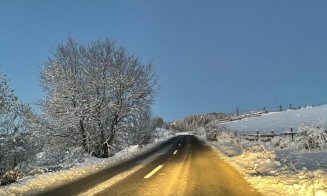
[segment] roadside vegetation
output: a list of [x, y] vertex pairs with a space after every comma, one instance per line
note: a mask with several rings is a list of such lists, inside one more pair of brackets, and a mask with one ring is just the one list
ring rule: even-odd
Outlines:
[[33, 113], [31, 107], [26, 103], [21, 102], [9, 86], [7, 77], [3, 74], [0, 75], [0, 173], [1, 185], [5, 185], [14, 181], [21, 176], [33, 171], [32, 174], [45, 172], [40, 167], [49, 167], [53, 170], [57, 170], [65, 166], [69, 167], [75, 162], [83, 162], [83, 157], [107, 158], [132, 145], [143, 146], [154, 141], [160, 133], [155, 129], [165, 126], [161, 118], [152, 116], [151, 107], [154, 98], [158, 91], [157, 75], [154, 70], [154, 65], [150, 62], [144, 63], [137, 56], [129, 54], [126, 49], [107, 39], [84, 44], [78, 42], [69, 37], [66, 42], [59, 44], [50, 54], [47, 62], [42, 65], [40, 76], [41, 86], [45, 95], [39, 103], [41, 112]]

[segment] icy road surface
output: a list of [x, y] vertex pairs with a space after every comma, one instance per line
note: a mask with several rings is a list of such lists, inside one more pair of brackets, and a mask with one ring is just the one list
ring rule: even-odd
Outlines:
[[73, 194], [84, 195], [261, 195], [256, 190], [252, 188], [238, 172], [218, 157], [217, 153], [197, 138], [197, 137], [190, 135], [181, 135], [171, 139], [163, 146], [155, 151], [142, 156], [116, 167], [114, 170], [108, 169], [102, 172], [77, 182], [42, 193], [48, 195], [69, 195]]

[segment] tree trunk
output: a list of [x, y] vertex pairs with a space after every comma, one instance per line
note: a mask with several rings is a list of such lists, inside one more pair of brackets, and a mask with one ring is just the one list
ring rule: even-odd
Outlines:
[[85, 152], [89, 153], [89, 150], [87, 144], [87, 138], [86, 133], [84, 127], [83, 120], [82, 118], [79, 122], [80, 126], [80, 131], [82, 134], [82, 145]]
[[103, 153], [101, 157], [105, 158], [109, 157], [109, 148], [108, 150], [109, 144], [110, 146], [115, 136], [115, 131], [116, 133], [115, 126], [117, 125], [118, 115], [116, 114], [111, 124], [110, 129], [110, 134], [106, 140], [102, 145], [102, 151]]
[[106, 141], [102, 146], [102, 150], [103, 152], [101, 156], [103, 158], [108, 158], [109, 156], [108, 144]]

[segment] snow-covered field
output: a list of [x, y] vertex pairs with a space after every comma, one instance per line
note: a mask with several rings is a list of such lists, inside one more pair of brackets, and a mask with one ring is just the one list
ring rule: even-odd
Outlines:
[[[327, 196], [327, 171], [323, 169], [317, 169], [311, 170], [307, 168], [295, 169], [298, 165], [296, 160], [292, 161], [292, 155], [288, 157], [277, 154], [273, 151], [256, 150], [235, 156], [230, 157], [220, 151], [219, 143], [214, 142], [210, 142], [217, 150], [217, 151], [224, 160], [238, 170], [252, 186], [260, 191], [263, 195], [272, 196], [277, 196], [281, 195], [286, 196], [297, 196], [301, 195], [310, 196]], [[306, 159], [304, 161], [306, 165], [312, 165], [313, 160]], [[319, 153], [325, 157], [327, 156], [327, 152]], [[285, 162], [279, 161], [281, 159], [286, 160]], [[306, 158], [308, 154], [302, 154]]]
[[[280, 133], [292, 127], [297, 131], [318, 132], [325, 135], [327, 115], [327, 105], [312, 107], [282, 112], [269, 113], [259, 117], [255, 117], [222, 124], [227, 127], [227, 132], [222, 131], [218, 131], [217, 141], [208, 141], [217, 151], [224, 160], [232, 165], [240, 171], [251, 184], [265, 195], [286, 195], [327, 196], [327, 148], [324, 146], [327, 138], [320, 138], [325, 142], [312, 149], [307, 149], [303, 147], [302, 139], [296, 138], [292, 141], [289, 136], [276, 137], [269, 141], [264, 142], [260, 141], [246, 141], [242, 135], [236, 136], [232, 134], [235, 130], [241, 133], [252, 133], [258, 130], [262, 133], [272, 130], [276, 133]], [[312, 137], [312, 139], [316, 139], [315, 134], [307, 135]]]
[[327, 125], [327, 105], [320, 105], [322, 106], [310, 107], [303, 108], [296, 110], [289, 110], [281, 112], [273, 112], [257, 117], [253, 117], [235, 121], [223, 123], [223, 124], [232, 129], [240, 133], [254, 133], [258, 130], [261, 133], [266, 133], [272, 130], [276, 133], [279, 133], [288, 130], [292, 127], [295, 131], [299, 125], [303, 123], [310, 123], [319, 122], [323, 121]]
[[116, 165], [122, 162], [137, 156], [141, 154], [154, 148], [162, 143], [172, 137], [171, 132], [167, 130], [161, 130], [160, 138], [156, 140], [156, 142], [145, 146], [142, 148], [137, 145], [131, 146], [117, 153], [113, 156], [106, 159], [97, 158], [93, 157], [85, 158], [83, 163], [77, 163], [72, 167], [70, 169], [66, 169], [54, 172], [48, 172], [41, 174], [37, 174], [33, 176], [27, 176], [17, 180], [15, 183], [5, 186], [0, 187], [0, 195], [33, 195], [42, 191], [50, 187], [55, 187], [89, 175], [99, 171], [105, 168]]

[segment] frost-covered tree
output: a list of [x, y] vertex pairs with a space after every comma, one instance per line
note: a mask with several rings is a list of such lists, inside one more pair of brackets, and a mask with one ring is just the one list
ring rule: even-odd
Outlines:
[[172, 129], [180, 131], [190, 131], [197, 130], [198, 127], [203, 127], [211, 123], [211, 122], [224, 120], [228, 119], [228, 116], [222, 113], [207, 113], [209, 114], [200, 115], [196, 115], [188, 116], [182, 119], [183, 120], [178, 120], [172, 123]]
[[8, 82], [4, 74], [0, 73], [0, 174], [4, 173], [6, 170], [14, 168], [23, 162], [27, 160], [28, 156], [32, 155], [30, 147], [28, 141], [28, 136], [27, 123], [28, 125], [27, 117], [31, 114], [31, 110], [29, 106], [20, 102], [19, 101], [13, 90], [9, 88]]
[[133, 120], [132, 125], [129, 129], [132, 137], [131, 144], [133, 145], [137, 144], [141, 146], [145, 145], [152, 142], [156, 136], [156, 121], [151, 115], [150, 110], [145, 108], [145, 110], [141, 111], [137, 114], [135, 114], [135, 118]]
[[[50, 138], [56, 137], [57, 140], [61, 142], [62, 147], [75, 147], [81, 144], [87, 150], [87, 144], [86, 140], [87, 134], [83, 126], [85, 117], [83, 113], [86, 106], [83, 101], [84, 101], [83, 96], [85, 96], [85, 87], [82, 75], [83, 75], [83, 62], [81, 56], [81, 49], [73, 40], [69, 39], [65, 44], [58, 45], [58, 46], [46, 64], [44, 64], [41, 76], [41, 83], [43, 88], [46, 93], [46, 96], [41, 104], [44, 113], [45, 121], [44, 123], [47, 131], [46, 135]], [[54, 143], [51, 140], [49, 144]]]
[[44, 64], [41, 75], [42, 86], [46, 95], [41, 105], [46, 118], [47, 132], [54, 140], [59, 139], [62, 143], [63, 137], [67, 147], [83, 147], [84, 151], [88, 153], [92, 153], [97, 156], [105, 157], [109, 157], [109, 151], [117, 134], [126, 130], [136, 118], [137, 114], [145, 108], [150, 107], [157, 88], [156, 76], [151, 63], [143, 64], [138, 57], [128, 54], [125, 49], [108, 40], [94, 42], [89, 44], [80, 44], [69, 38], [65, 43], [61, 44], [57, 47], [49, 58], [48, 62]]
[[20, 127], [19, 118], [19, 114], [21, 107], [17, 97], [14, 93], [14, 91], [9, 88], [8, 83], [3, 74], [1, 74], [0, 77], [0, 128], [0, 132], [3, 134], [11, 134], [17, 131]]

